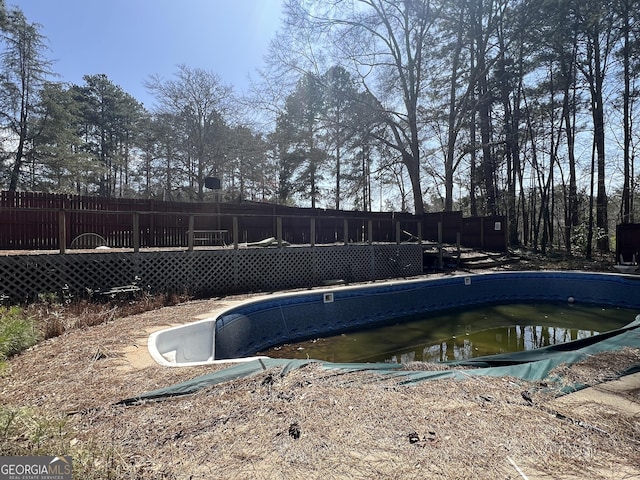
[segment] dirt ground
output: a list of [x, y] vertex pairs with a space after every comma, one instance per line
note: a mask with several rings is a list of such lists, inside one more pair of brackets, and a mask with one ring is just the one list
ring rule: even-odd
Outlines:
[[[15, 451], [73, 455], [75, 478], [99, 479], [370, 479], [438, 478], [443, 479], [640, 479], [640, 376], [635, 376], [616, 395], [621, 402], [600, 402], [601, 395], [556, 399], [553, 387], [509, 378], [470, 378], [464, 381], [440, 380], [409, 386], [371, 374], [328, 371], [315, 364], [282, 376], [278, 369], [208, 388], [194, 395], [126, 407], [114, 405], [117, 401], [227, 367], [218, 365], [171, 369], [154, 364], [147, 353], [146, 338], [151, 331], [190, 321], [247, 297], [242, 296], [189, 302], [66, 333], [45, 341], [11, 360], [0, 378], [0, 429], [3, 455]], [[563, 376], [594, 384], [611, 378], [629, 366], [640, 364], [640, 350], [629, 349], [592, 357], [583, 364], [561, 367]], [[535, 261], [520, 266], [536, 268]]]

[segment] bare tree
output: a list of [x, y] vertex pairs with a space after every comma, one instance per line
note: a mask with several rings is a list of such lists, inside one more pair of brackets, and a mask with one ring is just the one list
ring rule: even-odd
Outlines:
[[[388, 135], [380, 136], [376, 139], [396, 151], [407, 170], [411, 184], [415, 214], [420, 215], [424, 213], [423, 194], [421, 184], [421, 133], [423, 125], [419, 122], [419, 110], [425, 98], [424, 65], [431, 41], [430, 34], [436, 18], [436, 13], [430, 0], [420, 0], [399, 2], [394, 0], [355, 0], [311, 1], [289, 0], [286, 11], [289, 24], [308, 32], [316, 32], [315, 38], [331, 40], [323, 45], [314, 45], [316, 52], [330, 54], [335, 62], [340, 62], [358, 78], [366, 91], [377, 99], [377, 104], [384, 108], [380, 113], [388, 127]], [[304, 38], [315, 37], [307, 34]]]
[[180, 65], [174, 79], [163, 79], [156, 75], [151, 77], [145, 84], [148, 90], [155, 95], [158, 102], [157, 113], [159, 118], [173, 118], [172, 128], [180, 128], [186, 143], [180, 146], [182, 160], [188, 173], [190, 190], [194, 192], [195, 198], [200, 201], [204, 199], [205, 177], [212, 176], [223, 178], [225, 171], [225, 136], [232, 97], [232, 88], [222, 84], [218, 76], [211, 72]]

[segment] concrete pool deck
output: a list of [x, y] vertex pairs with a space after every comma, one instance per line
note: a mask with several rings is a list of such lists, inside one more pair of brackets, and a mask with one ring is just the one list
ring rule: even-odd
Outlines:
[[640, 373], [635, 373], [577, 391], [555, 399], [551, 402], [551, 406], [566, 411], [574, 412], [579, 416], [582, 412], [582, 410], [590, 408], [595, 404], [606, 407], [613, 412], [617, 412], [624, 413], [631, 416], [640, 416]]

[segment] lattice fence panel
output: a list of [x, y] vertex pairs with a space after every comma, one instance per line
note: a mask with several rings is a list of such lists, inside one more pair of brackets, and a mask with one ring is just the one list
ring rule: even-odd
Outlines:
[[0, 297], [19, 302], [31, 300], [43, 293], [61, 293], [65, 291], [75, 296], [131, 284], [135, 282], [146, 290], [156, 293], [168, 291], [216, 295], [256, 291], [270, 291], [289, 288], [314, 286], [328, 280], [340, 279], [350, 282], [417, 275], [422, 272], [422, 249], [417, 245], [336, 246], [202, 250], [188, 251], [121, 253], [84, 253], [64, 255], [21, 255], [0, 257]]
[[338, 279], [350, 282], [371, 279], [371, 257], [372, 251], [370, 246], [347, 246], [345, 247], [335, 248], [319, 247], [317, 250], [318, 255], [316, 263], [317, 273], [319, 280], [331, 280]]
[[375, 265], [372, 277], [376, 279], [393, 278], [412, 276], [421, 274], [423, 270], [422, 248], [417, 245], [376, 245], [372, 254], [374, 259]]
[[194, 293], [203, 292], [213, 292], [222, 294], [234, 291], [233, 272], [234, 256], [231, 250], [217, 250], [213, 251], [155, 252], [144, 255], [141, 263], [140, 274], [143, 284], [152, 291], [157, 292], [168, 291]]
[[117, 286], [132, 284], [135, 280], [138, 272], [137, 259], [131, 255], [116, 253], [108, 254], [50, 255], [8, 256], [0, 258], [0, 277], [3, 281], [0, 285], [0, 296], [19, 302], [35, 299], [39, 294], [60, 294], [64, 292], [72, 296], [83, 295]]
[[313, 249], [309, 248], [298, 248], [270, 249], [250, 249], [238, 251], [237, 261], [236, 280], [238, 287], [242, 290], [250, 291], [261, 290], [273, 290], [296, 287], [310, 286], [314, 284], [313, 269], [314, 258]]

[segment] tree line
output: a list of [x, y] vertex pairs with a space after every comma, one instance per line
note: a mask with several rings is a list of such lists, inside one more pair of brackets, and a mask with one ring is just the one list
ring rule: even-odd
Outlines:
[[284, 0], [281, 29], [271, 41], [269, 54], [251, 93], [241, 99], [212, 72], [180, 65], [171, 79], [150, 75], [144, 85], [157, 102], [148, 109], [103, 74], [86, 75], [81, 86], [52, 81], [52, 63], [45, 57], [46, 43], [38, 25], [29, 23], [20, 10], [0, 4], [2, 38], [0, 112], [2, 120], [3, 188], [199, 201], [207, 198], [206, 177], [220, 177], [226, 199], [363, 210], [382, 209], [415, 212], [460, 210], [469, 215], [506, 215], [510, 243], [539, 249], [558, 248], [585, 253], [608, 251], [611, 225], [637, 220], [638, 175], [635, 171], [637, 81], [640, 74], [640, 0]]

